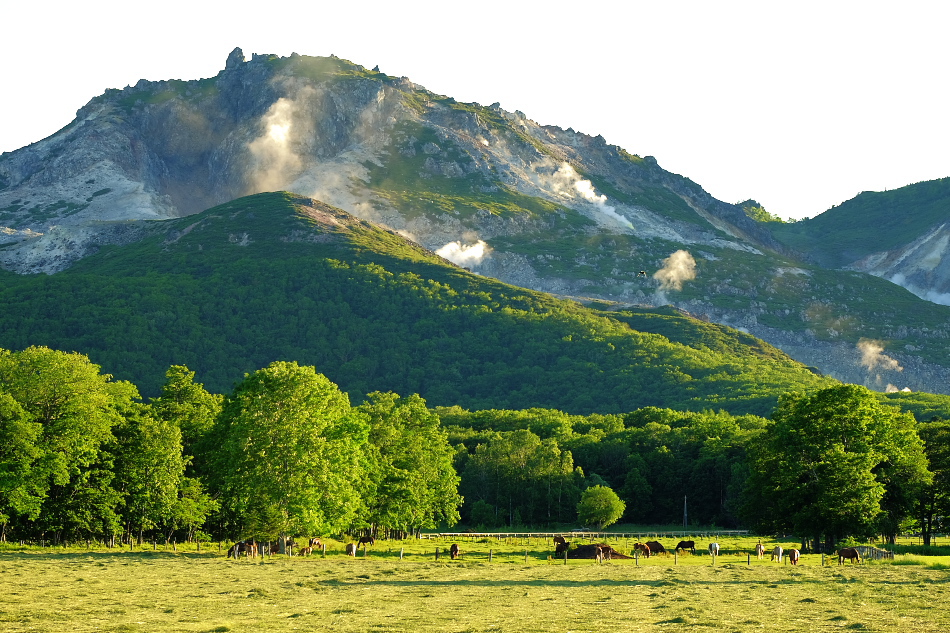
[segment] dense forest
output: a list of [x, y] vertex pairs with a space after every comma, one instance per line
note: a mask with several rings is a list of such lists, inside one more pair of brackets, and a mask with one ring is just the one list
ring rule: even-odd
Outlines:
[[688, 504], [690, 525], [748, 526], [766, 533], [798, 534], [812, 548], [831, 547], [846, 536], [894, 535], [913, 527], [930, 538], [950, 511], [950, 424], [941, 418], [919, 421], [861, 386], [839, 385], [785, 394], [770, 418], [708, 410], [697, 412], [648, 407], [621, 414], [572, 415], [555, 409], [469, 411], [458, 406], [430, 408], [420, 396], [373, 391], [354, 407], [345, 393], [313, 367], [280, 360], [247, 374], [227, 395], [210, 394], [186, 366], [170, 366], [159, 395], [143, 402], [132, 383], [114, 380], [83, 355], [34, 346], [20, 351], [0, 351], [0, 533], [4, 539], [60, 542], [91, 539], [112, 543], [141, 539], [272, 538], [288, 534], [338, 534], [368, 531], [384, 536], [459, 524], [475, 528], [576, 526], [584, 493], [605, 490], [621, 499], [623, 512], [612, 519], [637, 524], [682, 524], [684, 501]]
[[215, 393], [229, 392], [237, 378], [279, 359], [317, 367], [357, 403], [374, 390], [420, 394], [431, 405], [476, 409], [549, 407], [577, 414], [620, 413], [647, 406], [697, 409], [707, 407], [767, 416], [783, 392], [834, 384], [768, 344], [729, 328], [704, 322], [669, 308], [589, 307], [475, 275], [394, 234], [315, 201], [283, 192], [249, 196], [183, 219], [147, 223], [148, 234], [129, 244], [108, 246], [56, 275], [21, 275], [0, 271], [0, 348], [21, 349], [34, 345], [80, 352], [151, 397], [160, 393], [163, 372], [171, 365], [188, 365]]

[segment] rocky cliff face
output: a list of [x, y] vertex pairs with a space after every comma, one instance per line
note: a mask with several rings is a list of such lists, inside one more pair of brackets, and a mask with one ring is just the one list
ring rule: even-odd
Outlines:
[[[897, 385], [944, 392], [950, 358], [919, 352], [947, 335], [937, 314], [929, 331], [898, 333], [899, 322], [917, 317], [914, 307], [893, 308], [883, 319], [855, 301], [852, 283], [816, 270], [735, 205], [716, 200], [695, 183], [660, 168], [652, 158], [633, 155], [599, 137], [536, 123], [522, 113], [454, 101], [411, 83], [335, 58], [254, 56], [249, 60], [236, 48], [217, 77], [190, 81], [142, 81], [123, 90], [109, 90], [82, 108], [69, 126], [48, 138], [0, 158], [0, 266], [22, 273], [55, 273], [104, 244], [133, 240], [142, 222], [185, 216], [245, 194], [284, 189], [321, 200], [397, 231], [464, 267], [519, 285], [560, 294], [622, 303], [672, 304], [752, 332], [826, 372], [881, 387], [895, 383], [860, 364], [859, 340], [880, 340], [905, 368]], [[886, 260], [917, 261], [915, 274], [888, 267], [925, 288], [928, 259], [907, 253], [868, 259], [861, 269], [879, 275]], [[931, 252], [948, 239], [936, 235], [913, 252]]]

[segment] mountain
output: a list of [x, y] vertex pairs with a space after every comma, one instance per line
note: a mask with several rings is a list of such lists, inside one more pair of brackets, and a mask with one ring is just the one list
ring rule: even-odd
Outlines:
[[814, 218], [788, 224], [774, 226], [772, 233], [779, 241], [803, 253], [811, 260], [825, 267], [849, 269], [865, 272], [887, 279], [906, 288], [921, 298], [945, 305], [950, 304], [950, 187], [950, 177], [916, 184], [885, 192], [865, 192]]
[[86, 353], [118, 378], [131, 380], [147, 395], [157, 395], [169, 365], [186, 363], [212, 391], [225, 392], [244, 375], [280, 358], [314, 366], [358, 400], [376, 389], [420, 394], [433, 405], [491, 408], [551, 407], [570, 412], [618, 413], [649, 405], [768, 414], [780, 393], [830, 384], [829, 380], [753, 337], [664, 308], [606, 312], [503, 283], [466, 271], [403, 237], [317, 201], [290, 193], [266, 193], [238, 199], [186, 218], [138, 223], [139, 234], [127, 244], [106, 246], [56, 275], [20, 275], [0, 270], [0, 348], [40, 345]]
[[831, 376], [876, 388], [946, 392], [950, 383], [950, 362], [945, 343], [950, 334], [950, 308], [921, 300], [903, 288], [860, 270], [844, 270], [806, 247], [810, 238], [794, 239], [773, 224], [751, 218], [741, 206], [718, 201], [689, 179], [663, 170], [654, 158], [635, 155], [599, 137], [536, 123], [520, 112], [460, 102], [399, 78], [334, 57], [254, 55], [250, 61], [236, 48], [217, 77], [198, 80], [146, 81], [93, 98], [67, 127], [44, 140], [0, 157], [0, 266], [18, 273], [55, 273], [54, 278], [105, 246], [128, 244], [140, 238], [143, 220], [182, 218], [248, 194], [287, 189], [386, 227], [478, 274], [523, 287], [596, 302], [605, 311], [669, 304], [707, 320], [743, 329]]

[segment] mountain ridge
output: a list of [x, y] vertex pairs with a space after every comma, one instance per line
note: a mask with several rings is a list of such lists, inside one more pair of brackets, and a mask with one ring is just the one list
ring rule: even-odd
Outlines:
[[[217, 77], [198, 80], [139, 83], [95, 97], [64, 130], [38, 143], [0, 157], [0, 243], [0, 266], [23, 273], [61, 271], [107, 245], [134, 242], [143, 220], [181, 217], [255, 191], [288, 189], [380, 224], [478, 273], [526, 288], [610, 303], [618, 307], [672, 304], [696, 315], [745, 330], [794, 353], [799, 360], [837, 378], [879, 389], [902, 388], [942, 392], [950, 386], [949, 311], [903, 295], [897, 287], [870, 275], [824, 269], [783, 239], [782, 228], [748, 218], [741, 206], [718, 201], [689, 179], [662, 170], [654, 158], [637, 156], [598, 137], [536, 123], [522, 113], [456, 101], [411, 83], [337, 58], [255, 55], [249, 60], [236, 48]], [[689, 254], [695, 276], [668, 285], [657, 276], [680, 250]], [[865, 362], [861, 344], [878, 346], [879, 355]]]

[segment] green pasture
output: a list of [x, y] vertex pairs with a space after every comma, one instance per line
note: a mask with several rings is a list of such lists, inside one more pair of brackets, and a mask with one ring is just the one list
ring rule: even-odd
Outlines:
[[[340, 631], [485, 632], [678, 630], [690, 625], [725, 631], [814, 631], [818, 630], [945, 631], [950, 625], [950, 557], [900, 556], [894, 561], [839, 566], [836, 559], [822, 567], [820, 555], [805, 555], [798, 566], [746, 557], [756, 539], [743, 536], [730, 545], [728, 538], [717, 539], [726, 552], [714, 561], [707, 553], [599, 563], [591, 560], [554, 560], [549, 539], [456, 539], [463, 551], [462, 560], [435, 559], [435, 547], [445, 550], [451, 541], [435, 539], [378, 542], [353, 558], [344, 555], [342, 542], [329, 541], [326, 555], [229, 560], [215, 545], [173, 549], [150, 545], [132, 549], [20, 548], [7, 545], [0, 553], [0, 630], [7, 632], [165, 632]], [[623, 539], [608, 540], [617, 550], [623, 550]]]

